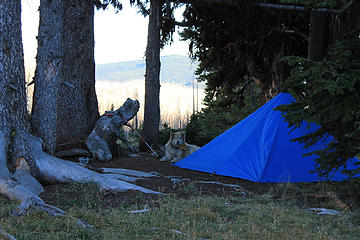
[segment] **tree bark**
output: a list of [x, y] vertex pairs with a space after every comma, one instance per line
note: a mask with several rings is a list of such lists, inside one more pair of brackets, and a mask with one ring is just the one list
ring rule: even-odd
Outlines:
[[352, 37], [357, 38], [355, 37], [359, 37], [360, 25], [360, 0], [353, 0], [353, 1], [350, 12], [350, 26], [351, 28], [354, 32]]
[[64, 38], [63, 49], [64, 55], [63, 76], [64, 80], [67, 84], [62, 84], [59, 93], [57, 127], [56, 131], [57, 139], [57, 144], [68, 142], [76, 142], [87, 137], [94, 126], [96, 121], [99, 117], [98, 104], [95, 89], [95, 73], [94, 50], [94, 10], [93, 1], [78, 1], [64, 0], [65, 8], [64, 31]]
[[36, 71], [34, 79], [35, 88], [34, 89], [31, 124], [33, 132], [36, 136], [41, 137], [44, 141], [46, 150], [53, 155], [56, 145], [56, 131], [58, 115], [58, 95], [61, 83], [63, 80], [62, 74], [63, 60], [63, 36], [64, 14], [64, 2], [61, 0], [41, 0], [40, 5], [40, 16], [38, 40], [38, 45]]
[[[150, 13], [149, 18], [148, 33], [146, 53], [146, 64], [145, 87], [144, 119], [143, 128], [143, 134], [146, 140], [157, 149], [159, 146], [159, 135], [160, 113], [160, 104], [159, 100], [160, 88], [160, 82], [159, 78], [160, 72], [160, 40], [161, 18], [161, 1], [157, 0], [150, 0]], [[140, 147], [141, 150], [147, 150], [146, 146], [141, 142]]]
[[308, 59], [315, 61], [322, 61], [324, 57], [325, 51], [325, 35], [326, 27], [325, 18], [325, 14], [321, 12], [319, 12], [312, 10], [310, 14], [310, 26], [309, 28], [310, 30], [308, 48]]
[[[0, 47], [0, 146], [1, 168], [7, 168], [11, 166], [10, 171], [1, 171], [0, 188], [0, 194], [4, 194], [10, 198], [21, 202], [18, 208], [17, 214], [22, 214], [26, 212], [33, 206], [54, 215], [64, 215], [64, 212], [52, 206], [47, 205], [35, 194], [41, 192], [41, 189], [29, 174], [45, 183], [68, 183], [74, 181], [82, 182], [91, 181], [97, 183], [102, 190], [117, 191], [125, 191], [130, 189], [142, 191], [146, 193], [159, 193], [122, 181], [112, 179], [79, 166], [72, 162], [62, 160], [54, 157], [46, 153], [42, 150], [42, 143], [41, 139], [29, 134], [29, 125], [27, 122], [27, 117], [25, 87], [25, 77], [21, 31], [21, 4], [20, 0], [12, 1], [0, 1], [0, 27], [1, 31], [0, 38], [1, 42]], [[13, 176], [18, 180], [10, 180], [11, 172], [15, 172], [15, 166], [17, 171]], [[11, 159], [8, 164], [5, 159]]]
[[[0, 27], [1, 31], [0, 38], [0, 118], [0, 144], [4, 144], [0, 148], [0, 157], [14, 151], [11, 147], [11, 143], [15, 136], [18, 130], [29, 130], [29, 125], [26, 120], [26, 113], [27, 115], [26, 104], [25, 77], [22, 42], [20, 14], [21, 14], [21, 4], [19, 0], [14, 1], [0, 1]], [[1, 160], [2, 164], [1, 167], [4, 167], [7, 157]]]

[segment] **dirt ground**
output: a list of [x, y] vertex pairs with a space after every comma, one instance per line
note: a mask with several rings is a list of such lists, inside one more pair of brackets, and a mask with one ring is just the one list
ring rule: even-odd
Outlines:
[[[178, 198], [188, 198], [195, 195], [203, 195], [223, 197], [253, 197], [267, 195], [271, 196], [274, 200], [284, 197], [296, 202], [298, 205], [312, 207], [323, 207], [323, 202], [330, 201], [328, 199], [315, 196], [329, 191], [335, 191], [339, 198], [348, 205], [353, 205], [352, 201], [358, 201], [348, 194], [340, 192], [341, 184], [337, 183], [330, 183], [325, 186], [314, 183], [306, 183], [289, 185], [285, 184], [256, 183], [246, 180], [216, 175], [184, 169], [174, 166], [167, 162], [161, 162], [157, 159], [147, 154], [145, 154], [135, 158], [125, 157], [121, 157], [105, 163], [96, 161], [88, 164], [90, 168], [119, 168], [137, 170], [145, 172], [155, 172], [160, 174], [160, 177], [147, 178], [136, 181], [134, 184], [153, 190], [168, 194]], [[45, 192], [40, 195], [47, 203], [66, 208], [70, 203], [82, 198], [86, 193], [83, 189], [78, 191], [67, 184], [45, 185]], [[152, 202], [156, 202], [160, 196], [148, 194], [143, 194], [136, 191], [130, 191], [123, 193], [104, 193], [100, 196], [103, 207], [111, 208], [126, 204], [140, 204]], [[199, 181], [215, 182], [239, 186], [228, 186], [210, 183], [202, 183]]]

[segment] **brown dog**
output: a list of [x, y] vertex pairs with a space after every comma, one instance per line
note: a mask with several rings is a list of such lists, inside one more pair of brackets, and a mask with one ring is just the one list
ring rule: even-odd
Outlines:
[[185, 142], [185, 138], [186, 132], [184, 131], [180, 132], [170, 132], [170, 138], [166, 145], [165, 146], [166, 153], [164, 157], [159, 160], [162, 161], [169, 161], [174, 163], [188, 156], [194, 152], [199, 149], [199, 147], [195, 145], [190, 145]]

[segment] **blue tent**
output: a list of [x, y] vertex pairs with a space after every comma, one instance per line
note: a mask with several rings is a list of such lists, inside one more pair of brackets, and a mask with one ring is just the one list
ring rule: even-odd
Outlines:
[[[295, 100], [289, 93], [281, 93], [243, 120], [191, 155], [174, 164], [179, 167], [194, 170], [245, 179], [257, 182], [313, 182], [329, 180], [338, 181], [344, 180], [347, 176], [342, 174], [338, 171], [328, 179], [321, 177], [316, 173], [309, 173], [316, 168], [315, 155], [303, 156], [303, 154], [319, 149], [323, 148], [324, 144], [331, 141], [332, 137], [330, 136], [314, 145], [310, 148], [304, 149], [303, 145], [290, 140], [301, 136], [308, 132], [314, 131], [317, 127], [315, 124], [309, 124], [304, 122], [302, 126], [291, 132], [291, 130], [283, 119], [280, 111], [273, 110], [276, 106], [290, 103]], [[356, 158], [348, 159], [347, 169], [352, 169], [360, 167], [360, 165], [354, 166], [354, 163], [360, 161]]]

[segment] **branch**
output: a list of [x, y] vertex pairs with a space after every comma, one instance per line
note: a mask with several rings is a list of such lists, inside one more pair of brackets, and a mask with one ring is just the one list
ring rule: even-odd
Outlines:
[[193, 23], [187, 22], [178, 22], [174, 20], [174, 22], [173, 20], [174, 25], [181, 27], [190, 27], [194, 25]]
[[[182, 3], [193, 4], [205, 4], [210, 5], [214, 4], [223, 5], [239, 5], [239, 0], [172, 0], [172, 2]], [[293, 5], [281, 4], [260, 3], [259, 2], [259, 6], [265, 8], [281, 9], [286, 10], [292, 10], [303, 11], [308, 9], [306, 7]], [[340, 13], [342, 10], [333, 9], [329, 8], [314, 8], [313, 11], [324, 12]]]
[[346, 11], [350, 9], [353, 4], [353, 0], [351, 0], [343, 9], [339, 10], [338, 15], [338, 16], [341, 15]]
[[294, 28], [294, 29], [285, 30], [284, 32], [287, 33], [292, 34], [296, 34], [302, 37], [306, 40], [308, 41], [309, 40], [309, 36], [306, 34]]
[[[302, 6], [288, 5], [277, 4], [259, 3], [259, 6], [265, 8], [281, 9], [288, 10], [292, 10], [303, 11], [308, 9]], [[314, 8], [311, 10], [319, 12], [327, 12], [338, 13], [342, 10], [333, 9], [329, 8]]]
[[7, 233], [2, 231], [1, 226], [0, 228], [0, 237], [1, 239], [12, 240], [16, 240], [16, 238], [11, 235]]
[[163, 16], [162, 18], [167, 20], [169, 21], [176, 26], [185, 27], [190, 27], [194, 25], [193, 23], [189, 22], [179, 22], [172, 18], [167, 16]]

